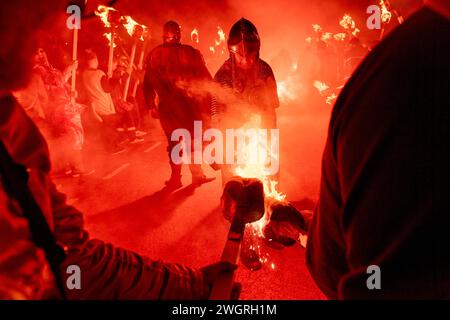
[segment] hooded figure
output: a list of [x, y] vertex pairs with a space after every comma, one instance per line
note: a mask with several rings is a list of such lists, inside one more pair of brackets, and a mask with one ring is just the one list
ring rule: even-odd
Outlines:
[[[213, 99], [211, 114], [213, 125], [223, 130], [228, 129], [250, 128], [267, 129], [273, 129], [277, 127], [276, 114], [275, 110], [279, 105], [276, 81], [271, 67], [259, 57], [260, 45], [260, 38], [257, 30], [253, 23], [241, 17], [231, 28], [227, 42], [230, 58], [223, 64], [214, 77], [215, 81], [221, 86], [221, 93], [216, 95]], [[222, 171], [222, 183], [225, 184], [234, 174], [233, 164], [221, 165]]]
[[228, 49], [231, 57], [223, 64], [214, 77], [216, 81], [226, 89], [231, 89], [230, 94], [220, 95], [226, 97], [227, 101], [222, 101], [216, 96], [212, 109], [212, 116], [215, 122], [219, 124], [221, 128], [238, 128], [246, 124], [257, 116], [261, 116], [260, 128], [276, 128], [276, 115], [275, 110], [279, 105], [276, 81], [271, 67], [259, 57], [260, 45], [260, 40], [258, 32], [254, 24], [245, 18], [242, 18], [231, 27], [228, 39]]
[[[173, 162], [171, 158], [171, 151], [179, 142], [170, 140], [173, 131], [180, 128], [188, 130], [193, 138], [193, 127], [194, 121], [204, 121], [203, 127], [207, 126], [210, 118], [210, 98], [193, 95], [190, 89], [198, 82], [213, 80], [206, 66], [203, 57], [199, 51], [188, 45], [181, 44], [181, 28], [175, 21], [168, 21], [165, 25], [163, 31], [163, 43], [152, 50], [147, 58], [146, 71], [143, 86], [146, 103], [153, 115], [157, 112], [163, 129], [167, 138], [169, 159], [172, 171], [170, 179], [165, 183], [169, 187], [175, 189], [181, 187], [181, 165]], [[200, 184], [212, 180], [205, 177], [200, 164], [191, 164], [189, 167], [192, 174], [192, 184]], [[156, 93], [159, 103], [155, 103]]]

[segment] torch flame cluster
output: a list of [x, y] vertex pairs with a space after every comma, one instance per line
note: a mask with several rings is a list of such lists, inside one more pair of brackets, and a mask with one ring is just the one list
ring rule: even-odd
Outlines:
[[385, 1], [381, 0], [380, 0], [379, 4], [381, 8], [381, 19], [383, 23], [389, 23], [392, 16], [392, 15], [387, 6], [387, 4]]
[[[214, 54], [220, 50], [221, 54], [225, 54], [226, 48], [226, 35], [222, 28], [219, 26], [217, 26], [217, 36], [218, 36], [214, 41], [213, 45], [209, 46], [209, 51], [213, 54]], [[199, 35], [199, 31], [196, 27], [191, 32], [190, 37], [191, 35], [191, 41], [194, 43], [198, 44], [200, 41]]]
[[[271, 203], [275, 201], [283, 201], [286, 199], [286, 195], [277, 190], [277, 186], [278, 182], [274, 180], [269, 176], [265, 167], [265, 161], [259, 161], [256, 163], [248, 161], [245, 161], [245, 163], [238, 166], [234, 169], [234, 174], [244, 178], [255, 178], [260, 180], [263, 185], [266, 202]], [[275, 159], [279, 162], [279, 155], [273, 153], [267, 143], [262, 143], [255, 146], [245, 145], [246, 159]], [[258, 221], [251, 224], [251, 226], [258, 236], [262, 237], [263, 235], [262, 231], [264, 226], [268, 220], [268, 216], [264, 214], [263, 218]], [[254, 116], [251, 120], [242, 127], [242, 129], [257, 129], [261, 127], [261, 116]], [[265, 137], [259, 141], [263, 141], [267, 138]]]
[[197, 28], [194, 28], [191, 33], [191, 38], [192, 42], [197, 43], [198, 45], [199, 41], [199, 32]]
[[107, 29], [111, 27], [111, 23], [109, 22], [108, 17], [110, 11], [117, 11], [117, 10], [111, 7], [108, 7], [103, 5], [99, 5], [97, 8], [96, 12], [95, 10], [95, 15], [97, 15], [101, 20]]
[[127, 22], [123, 24], [127, 32], [130, 36], [134, 36], [133, 35], [135, 31], [136, 26], [141, 25], [135, 21], [131, 16], [124, 16], [125, 21]]

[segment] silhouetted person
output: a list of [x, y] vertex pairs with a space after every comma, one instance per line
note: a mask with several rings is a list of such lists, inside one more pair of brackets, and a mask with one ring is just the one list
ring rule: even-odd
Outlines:
[[[190, 95], [185, 88], [198, 81], [211, 81], [212, 79], [200, 52], [189, 45], [181, 44], [181, 31], [179, 25], [173, 21], [169, 21], [163, 26], [163, 43], [152, 50], [147, 58], [146, 71], [143, 86], [146, 103], [152, 114], [158, 114], [161, 124], [168, 141], [168, 151], [171, 170], [171, 177], [166, 183], [167, 187], [175, 189], [181, 187], [181, 165], [173, 162], [171, 156], [171, 150], [180, 142], [171, 140], [172, 131], [180, 128], [187, 129], [193, 138], [193, 132], [194, 120], [203, 121], [203, 127], [209, 126], [210, 116], [209, 112], [210, 102], [208, 98]], [[200, 164], [190, 164], [189, 167], [192, 174], [192, 184], [197, 185], [213, 180], [204, 175]], [[156, 93], [160, 103], [155, 103]]]
[[[400, 298], [450, 298], [450, 239], [447, 234], [450, 223], [450, 59], [450, 29], [448, 3], [441, 3], [448, 8], [440, 13], [426, 7], [417, 12], [390, 34], [367, 56], [346, 85], [338, 99], [332, 113], [323, 159], [320, 198], [309, 233], [307, 252], [307, 264], [314, 279], [323, 292], [331, 299]], [[377, 285], [377, 272], [367, 268], [373, 264], [380, 268], [380, 290], [368, 288]]]
[[[260, 58], [260, 38], [257, 30], [253, 23], [246, 19], [242, 18], [234, 24], [230, 30], [227, 44], [230, 56], [217, 72], [214, 78], [220, 85], [230, 93], [225, 101], [222, 97], [215, 96], [212, 106], [212, 112], [213, 125], [217, 126], [223, 130], [230, 129], [237, 129], [247, 125], [251, 128], [271, 129], [277, 128], [276, 111], [279, 105], [277, 86], [273, 72], [269, 64]], [[224, 184], [233, 174], [233, 165], [222, 165], [222, 179]]]

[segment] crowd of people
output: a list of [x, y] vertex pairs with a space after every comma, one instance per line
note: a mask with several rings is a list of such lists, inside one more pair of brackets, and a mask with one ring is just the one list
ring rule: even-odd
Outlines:
[[[96, 53], [90, 49], [85, 50], [82, 55], [81, 61], [75, 61], [63, 70], [59, 70], [51, 65], [46, 52], [42, 47], [36, 49], [32, 73], [32, 79], [27, 87], [14, 92], [15, 96], [29, 115], [35, 122], [48, 141], [53, 162], [55, 175], [77, 177], [94, 173], [95, 168], [87, 168], [83, 160], [83, 152], [85, 144], [85, 136], [92, 137], [92, 142], [97, 143], [109, 154], [114, 155], [125, 152], [125, 144], [135, 144], [144, 142], [143, 137], [147, 134], [142, 128], [140, 108], [131, 92], [125, 100], [123, 96], [126, 79], [130, 76], [127, 72], [129, 62], [127, 57], [123, 55], [117, 57], [114, 61], [114, 72], [110, 77], [98, 68], [99, 63]], [[74, 73], [78, 76], [77, 87], [74, 91], [68, 81]], [[86, 127], [92, 130], [86, 133]]]

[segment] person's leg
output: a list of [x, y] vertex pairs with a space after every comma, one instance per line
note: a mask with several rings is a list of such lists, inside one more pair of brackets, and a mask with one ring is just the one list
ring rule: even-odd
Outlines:
[[110, 153], [115, 154], [125, 151], [125, 149], [121, 148], [119, 145], [120, 136], [116, 129], [117, 129], [118, 118], [116, 114], [102, 116], [103, 122], [103, 141], [106, 151]]
[[179, 142], [175, 141], [171, 141], [171, 135], [173, 131], [173, 126], [170, 121], [164, 119], [160, 119], [161, 125], [166, 136], [168, 142], [167, 149], [166, 148], [168, 154], [170, 167], [171, 167], [171, 174], [170, 179], [165, 182], [166, 186], [172, 188], [178, 188], [182, 186], [181, 179], [181, 168], [182, 168], [181, 164], [175, 164], [172, 159], [171, 154], [172, 150]]

